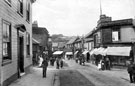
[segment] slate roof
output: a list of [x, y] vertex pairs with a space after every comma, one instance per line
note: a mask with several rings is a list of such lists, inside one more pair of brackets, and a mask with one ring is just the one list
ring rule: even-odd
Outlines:
[[33, 27], [32, 29], [32, 33], [35, 34], [48, 34], [48, 32], [46, 28], [42, 27]]
[[45, 46], [47, 44], [47, 40], [49, 36], [47, 29], [42, 27], [32, 27], [32, 37], [37, 40], [40, 44], [38, 45]]
[[71, 44], [75, 42], [76, 41], [78, 37], [74, 37], [65, 44]]

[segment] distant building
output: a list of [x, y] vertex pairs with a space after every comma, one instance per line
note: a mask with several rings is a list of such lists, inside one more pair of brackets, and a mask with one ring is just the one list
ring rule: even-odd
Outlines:
[[[32, 32], [33, 36], [32, 34], [33, 40], [33, 58], [36, 59], [37, 57], [37, 56], [41, 55], [44, 51], [48, 50], [48, 40], [50, 36], [49, 37], [49, 33], [48, 30], [44, 27], [39, 27], [37, 22], [34, 22], [32, 25]], [[35, 49], [39, 49], [37, 50], [35, 52]]]
[[52, 49], [53, 51], [57, 51], [58, 50], [63, 51], [65, 48], [66, 43], [64, 42], [52, 42]]
[[32, 3], [33, 3], [37, 0], [0, 0], [0, 38], [0, 86], [8, 86], [11, 82], [15, 80], [21, 76], [26, 73], [27, 69], [29, 68], [32, 63], [32, 15]]
[[84, 43], [84, 49], [88, 50], [89, 51], [93, 49], [94, 49], [94, 44], [93, 37], [93, 33], [95, 29], [92, 30], [92, 31], [87, 34], [84, 38], [85, 42]]
[[58, 42], [52, 42], [52, 51], [57, 51], [58, 49]]

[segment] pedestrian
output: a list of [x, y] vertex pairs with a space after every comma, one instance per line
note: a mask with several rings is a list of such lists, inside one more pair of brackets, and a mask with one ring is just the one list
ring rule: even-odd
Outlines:
[[60, 66], [62, 69], [63, 65], [63, 61], [61, 57], [60, 62]]
[[133, 69], [133, 63], [134, 62], [130, 61], [127, 69], [129, 75], [130, 81], [130, 83], [133, 83], [134, 82]]
[[59, 69], [59, 64], [60, 66], [59, 62], [59, 58], [57, 56], [56, 61], [56, 69]]
[[107, 57], [105, 62], [106, 68], [106, 70], [110, 70], [110, 61], [108, 57]]
[[44, 58], [42, 63], [43, 73], [43, 78], [47, 77], [46, 76], [47, 66], [48, 68], [48, 63], [47, 58]]
[[56, 58], [52, 57], [52, 66], [54, 66], [55, 59]]

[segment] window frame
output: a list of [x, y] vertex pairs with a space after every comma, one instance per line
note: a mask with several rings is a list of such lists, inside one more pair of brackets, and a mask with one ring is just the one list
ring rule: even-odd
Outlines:
[[27, 31], [26, 33], [26, 37], [27, 41], [26, 39], [27, 43], [26, 47], [27, 49], [27, 55], [30, 55], [30, 35]]
[[[12, 62], [12, 36], [11, 38], [12, 34], [11, 23], [5, 20], [2, 20], [2, 66], [3, 66]], [[3, 36], [4, 34], [3, 35], [4, 31], [3, 33], [4, 29], [3, 31], [4, 27], [4, 23], [5, 24], [7, 29], [7, 26], [9, 26], [9, 31], [8, 29], [9, 33], [9, 40], [7, 41], [5, 41]], [[10, 47], [7, 47], [7, 51], [8, 55], [6, 56], [4, 56], [3, 52], [4, 54], [4, 48], [3, 44], [8, 44], [6, 45]], [[6, 30], [6, 31], [7, 31], [8, 30]], [[6, 33], [6, 35], [7, 35], [7, 34]], [[9, 42], [8, 43], [8, 41], [9, 41]], [[5, 58], [6, 58], [6, 59], [5, 60]]]
[[18, 2], [17, 6], [18, 4], [17, 13], [23, 17], [24, 10], [23, 12], [24, 8], [23, 3], [23, 0], [18, 0]]
[[[119, 42], [120, 40], [120, 28], [118, 27], [114, 27], [112, 30], [112, 42]], [[113, 40], [113, 32], [118, 32], [118, 40]]]
[[30, 2], [27, 1], [26, 6], [26, 21], [29, 22], [30, 22]]

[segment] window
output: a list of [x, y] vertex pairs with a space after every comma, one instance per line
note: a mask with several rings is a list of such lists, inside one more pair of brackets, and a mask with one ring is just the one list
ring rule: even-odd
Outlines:
[[18, 13], [22, 15], [23, 13], [23, 0], [18, 0]]
[[4, 0], [10, 5], [11, 4], [11, 0]]
[[115, 42], [120, 40], [120, 37], [119, 30], [113, 30], [112, 33], [112, 41]]
[[30, 21], [30, 3], [27, 2], [26, 15], [26, 20], [29, 21]]
[[3, 52], [3, 61], [10, 60], [11, 60], [11, 24], [10, 23], [3, 20], [3, 48], [2, 46], [3, 50], [2, 48]]
[[27, 38], [27, 55], [30, 55], [30, 35], [27, 31], [27, 36], [26, 34]]

